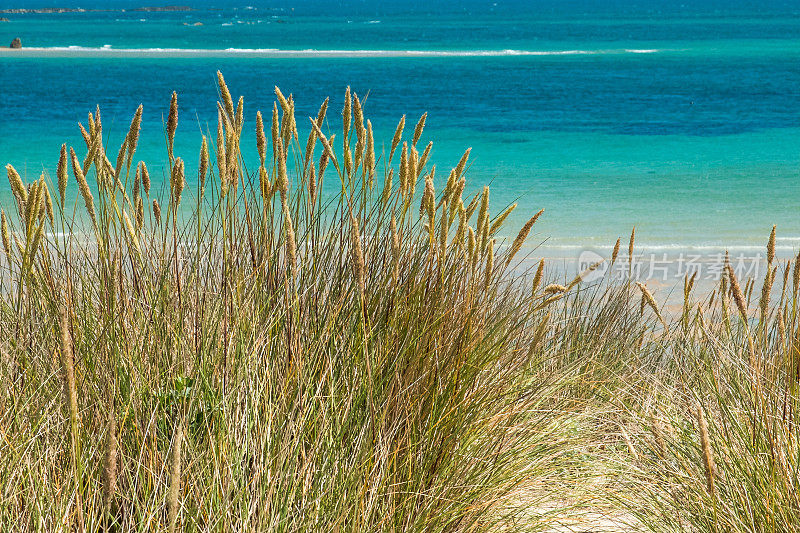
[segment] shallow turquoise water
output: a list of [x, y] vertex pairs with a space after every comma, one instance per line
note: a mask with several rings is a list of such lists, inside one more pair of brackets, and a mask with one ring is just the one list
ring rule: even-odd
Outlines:
[[[368, 97], [366, 109], [376, 128], [376, 138], [388, 141], [399, 117], [407, 112], [411, 126], [423, 111], [429, 111], [425, 139], [434, 139], [433, 160], [440, 169], [455, 164], [464, 148], [472, 146], [473, 163], [467, 180], [475, 190], [490, 181], [493, 206], [498, 210], [514, 200], [520, 204], [512, 229], [541, 207], [547, 208], [536, 235], [553, 253], [609, 245], [636, 224], [639, 243], [658, 250], [761, 247], [773, 223], [779, 224], [779, 247], [785, 254], [796, 252], [800, 239], [800, 17], [793, 4], [707, 4], [704, 8], [682, 9], [671, 3], [633, 8], [617, 2], [601, 8], [588, 4], [468, 3], [461, 9], [416, 6], [416, 11], [362, 3], [343, 14], [314, 4], [294, 10], [203, 8], [187, 13], [114, 12], [9, 16], [10, 22], [0, 24], [0, 42], [20, 35], [28, 55], [0, 53], [0, 81], [5, 95], [0, 130], [0, 163], [10, 162], [33, 179], [45, 168], [52, 174], [61, 142], [83, 147], [76, 125], [99, 103], [112, 147], [121, 140], [134, 109], [143, 102], [145, 111], [140, 152], [157, 178], [164, 155], [161, 125], [172, 89], [179, 92], [181, 113], [176, 152], [192, 163], [196, 159], [201, 130], [215, 119], [215, 70], [222, 70], [233, 92], [245, 95], [248, 127], [255, 128], [255, 110], [270, 110], [274, 84], [296, 96], [299, 117], [312, 115], [327, 94], [339, 100], [345, 85]], [[277, 57], [264, 49], [456, 51], [470, 57], [313, 57]], [[135, 57], [107, 57], [110, 49], [146, 48]], [[188, 57], [162, 57], [151, 49], [181, 48]], [[263, 50], [248, 58], [236, 51], [208, 52], [233, 48]], [[0, 183], [0, 203], [9, 203], [8, 185]], [[338, 114], [340, 103], [331, 106], [331, 116]], [[84, 47], [82, 58], [70, 46]]]

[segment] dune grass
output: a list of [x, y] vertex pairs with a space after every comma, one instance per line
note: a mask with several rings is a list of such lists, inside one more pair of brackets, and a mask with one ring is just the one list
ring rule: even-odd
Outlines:
[[[7, 172], [16, 203], [1, 214], [4, 257], [0, 279], [0, 524], [4, 530], [91, 531], [442, 531], [547, 530], [588, 510], [615, 509], [641, 529], [704, 531], [793, 531], [798, 510], [797, 461], [798, 270], [785, 278], [779, 301], [769, 301], [776, 269], [755, 313], [730, 269], [714, 296], [696, 302], [687, 278], [683, 313], [672, 318], [643, 284], [550, 279], [540, 263], [521, 260], [539, 211], [510, 243], [498, 237], [513, 206], [493, 215], [488, 190], [464, 197], [469, 149], [437, 193], [430, 143], [423, 144], [425, 116], [411, 130], [402, 119], [391, 142], [379, 149], [358, 96], [347, 91], [341, 117], [329, 117], [325, 100], [317, 117], [297, 125], [293, 98], [278, 91], [270, 119], [255, 115], [258, 169], [246, 169], [240, 146], [245, 114], [219, 74], [218, 130], [201, 139], [197, 179], [186, 180], [184, 160], [172, 153], [179, 103], [174, 94], [165, 127], [170, 186], [162, 198], [152, 189], [146, 164], [135, 159], [142, 109], [138, 109], [113, 163], [106, 154], [100, 110], [88, 117], [84, 147], [62, 148], [57, 173], [28, 183], [9, 165]], [[323, 181], [337, 183], [338, 195], [320, 195]], [[601, 493], [583, 488], [602, 471]], [[79, 198], [65, 195], [72, 179], [78, 184]]]

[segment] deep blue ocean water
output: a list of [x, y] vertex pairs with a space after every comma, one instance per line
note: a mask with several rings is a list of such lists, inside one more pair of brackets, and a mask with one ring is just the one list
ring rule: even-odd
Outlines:
[[[338, 116], [345, 86], [367, 97], [366, 112], [376, 128], [376, 139], [388, 143], [400, 115], [407, 114], [410, 128], [423, 111], [429, 112], [424, 140], [434, 140], [433, 162], [441, 169], [454, 165], [466, 147], [473, 147], [467, 185], [476, 190], [487, 182], [492, 185], [492, 205], [497, 211], [515, 200], [520, 206], [510, 232], [541, 207], [547, 208], [534, 240], [544, 241], [550, 253], [611, 245], [636, 225], [639, 243], [654, 250], [743, 248], [763, 246], [772, 224], [778, 224], [780, 251], [795, 254], [800, 243], [800, 5], [795, 2], [602, 2], [462, 2], [440, 6], [426, 1], [387, 6], [377, 2], [281, 2], [265, 7], [227, 2], [193, 4], [194, 11], [162, 13], [130, 11], [139, 4], [117, 1], [101, 5], [112, 11], [57, 14], [0, 14], [10, 20], [0, 23], [0, 45], [20, 36], [24, 54], [0, 53], [0, 84], [4, 96], [0, 119], [0, 164], [10, 163], [33, 180], [45, 169], [52, 175], [62, 142], [84, 149], [77, 125], [99, 103], [111, 147], [121, 142], [135, 108], [142, 102], [145, 112], [139, 153], [156, 177], [163, 172], [164, 148], [162, 124], [172, 90], [178, 91], [181, 112], [175, 153], [194, 163], [202, 130], [215, 125], [216, 70], [222, 70], [233, 93], [245, 95], [247, 128], [255, 129], [255, 110], [271, 110], [274, 84], [296, 97], [299, 117], [314, 115], [325, 96], [332, 96], [331, 116]], [[3, 3], [1, 8], [67, 6], [52, 2]], [[302, 57], [279, 57], [270, 50], [304, 50]], [[0, 203], [10, 205], [9, 186], [0, 181]], [[139, 49], [123, 57], [111, 57], [108, 50]], [[313, 51], [337, 50], [341, 57], [318, 57]], [[402, 57], [401, 51], [426, 51], [424, 57]], [[370, 57], [352, 57], [352, 51], [366, 51]]]

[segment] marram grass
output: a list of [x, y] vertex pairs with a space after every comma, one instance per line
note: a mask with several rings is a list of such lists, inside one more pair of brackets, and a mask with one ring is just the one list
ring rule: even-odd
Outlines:
[[[571, 461], [558, 454], [559, 421], [573, 416], [560, 406], [558, 384], [542, 372], [542, 353], [528, 349], [544, 316], [522, 281], [509, 281], [507, 265], [493, 243], [501, 220], [492, 221], [485, 191], [480, 216], [480, 245], [468, 252], [464, 227], [456, 241], [456, 226], [473, 224], [462, 199], [466, 153], [446, 190], [434, 191], [428, 148], [418, 153], [426, 116], [419, 120], [410, 139], [403, 139], [402, 120], [393, 147], [403, 140], [403, 163], [377, 149], [360, 100], [348, 91], [338, 136], [329, 131], [326, 101], [302, 142], [292, 98], [277, 90], [270, 135], [259, 112], [256, 121], [259, 170], [253, 175], [242, 164], [240, 140], [245, 125], [243, 100], [235, 102], [220, 74], [217, 133], [201, 138], [197, 187], [188, 187], [183, 154], [173, 154], [180, 99], [173, 93], [167, 119], [168, 198], [152, 197], [146, 164], [135, 159], [143, 109], [137, 110], [113, 164], [106, 156], [100, 113], [90, 114], [83, 147], [62, 147], [57, 172], [57, 201], [50, 216], [48, 176], [27, 185], [12, 166], [7, 169], [16, 202], [3, 217], [4, 258], [0, 325], [3, 329], [0, 408], [0, 523], [4, 530], [393, 531], [460, 531], [515, 527], [528, 504], [515, 496], [529, 481], [553, 477]], [[431, 210], [418, 217], [419, 183], [428, 183]], [[317, 194], [323, 179], [338, 181], [342, 190], [334, 199]], [[377, 171], [394, 165], [402, 184], [373, 179]], [[78, 183], [79, 201], [66, 195], [71, 179]]]
[[[81, 128], [85, 147], [61, 146], [55, 185], [47, 174], [29, 181], [7, 166], [13, 201], [3, 208], [0, 309], [0, 529], [26, 531], [544, 531], [557, 527], [591, 528], [581, 517], [608, 511], [620, 528], [660, 531], [798, 531], [800, 328], [798, 317], [800, 259], [780, 264], [775, 258], [775, 228], [767, 244], [768, 268], [758, 302], [750, 302], [756, 280], [739, 281], [729, 264], [712, 295], [698, 295], [693, 276], [684, 281], [684, 304], [673, 314], [646, 284], [594, 279], [595, 264], [571, 280], [555, 279], [542, 261], [519, 259], [542, 211], [534, 213], [509, 244], [500, 235], [513, 206], [493, 215], [488, 188], [464, 198], [470, 149], [437, 188], [424, 114], [409, 133], [403, 115], [386, 150], [376, 144], [363, 99], [347, 89], [340, 118], [328, 116], [328, 99], [308, 122], [295, 118], [295, 99], [276, 88], [271, 117], [249, 112], [218, 74], [217, 130], [201, 136], [199, 155], [174, 154], [174, 135], [180, 116], [179, 96], [173, 93], [166, 118], [167, 195], [152, 198], [149, 168], [135, 157], [143, 112], [140, 106], [118, 151], [105, 146], [99, 108]], [[626, 258], [617, 239], [611, 263], [633, 257], [635, 233], [631, 233]], [[245, 167], [241, 153], [249, 149], [259, 156], [255, 173]], [[255, 127], [256, 146], [241, 146], [242, 131]], [[186, 157], [199, 161], [197, 179], [186, 175]], [[336, 183], [337, 195], [320, 194], [323, 181]], [[78, 197], [67, 196], [70, 180], [77, 182]]]

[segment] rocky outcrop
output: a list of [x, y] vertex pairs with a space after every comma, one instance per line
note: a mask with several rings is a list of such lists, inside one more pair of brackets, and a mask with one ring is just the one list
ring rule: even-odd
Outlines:
[[13, 48], [18, 49], [22, 47], [21, 41], [19, 37], [15, 38], [11, 41], [10, 48]]
[[[0, 13], [9, 14], [50, 14], [73, 13], [98, 12], [126, 12], [126, 9], [96, 9], [74, 8], [55, 8], [22, 8], [0, 9]], [[189, 6], [175, 5], [171, 6], [163, 6], [141, 7], [130, 10], [137, 12], [164, 12], [187, 11], [193, 11], [193, 8]]]
[[15, 8], [13, 9], [4, 9], [0, 10], [0, 13], [23, 14], [42, 14], [61, 13], [84, 12], [87, 10], [80, 8], [39, 8], [35, 9], [27, 8]]
[[132, 11], [147, 12], [165, 12], [188, 11], [194, 10], [190, 6], [175, 5], [169, 6], [155, 6], [141, 7], [133, 9]]

